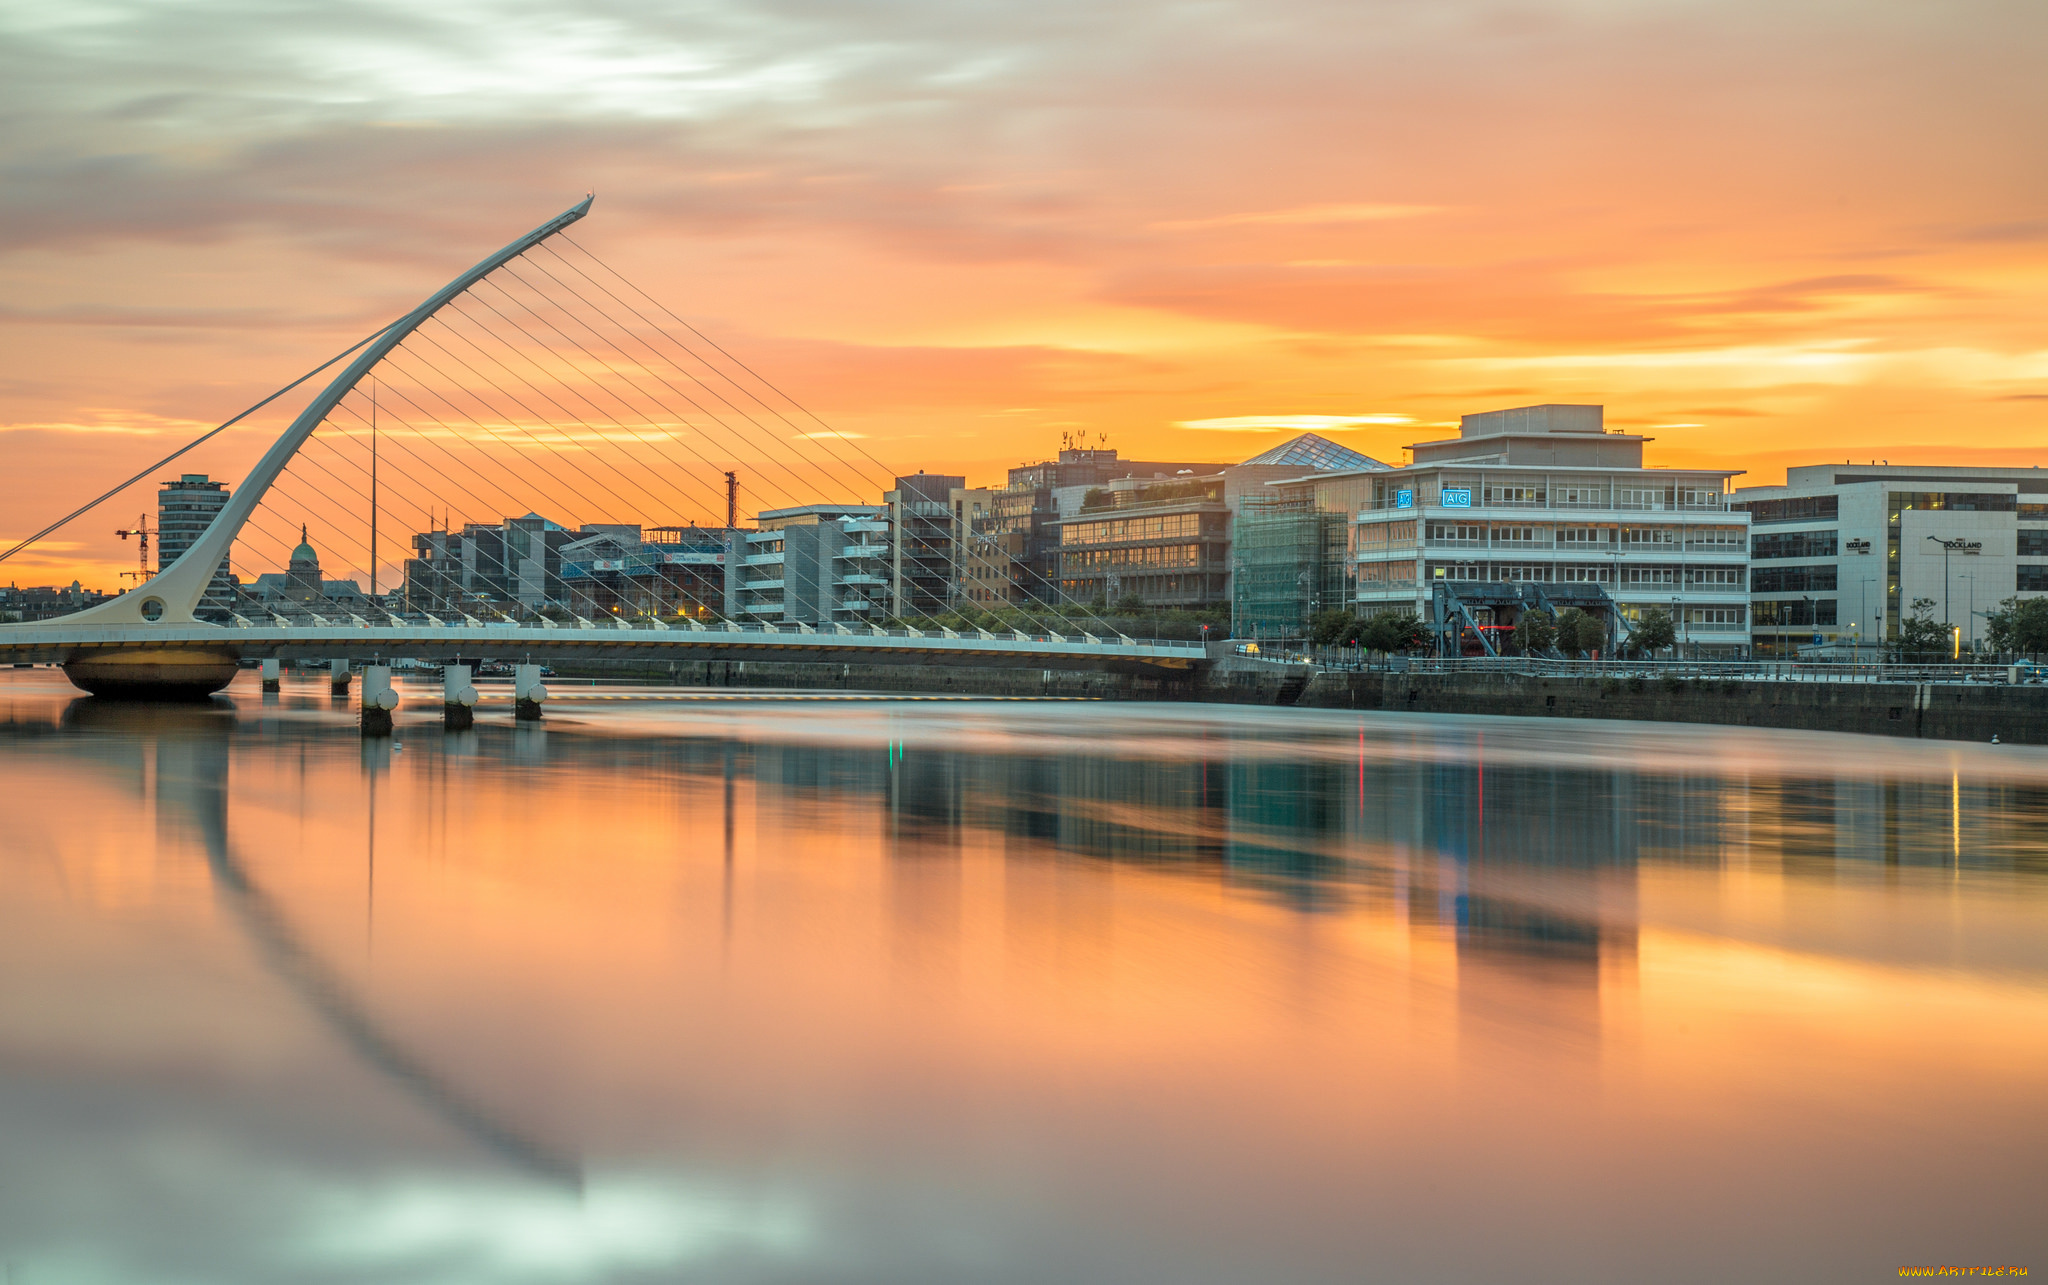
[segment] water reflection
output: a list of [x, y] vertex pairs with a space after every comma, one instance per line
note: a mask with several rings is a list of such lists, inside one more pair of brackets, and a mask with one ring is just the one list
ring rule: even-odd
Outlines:
[[[1864, 1278], [1915, 1261], [2029, 1261], [2048, 1011], [2044, 849], [2048, 754], [1744, 731], [1134, 706], [560, 702], [540, 728], [488, 711], [472, 731], [404, 718], [393, 741], [369, 741], [315, 688], [174, 709], [103, 705], [18, 675], [0, 691], [0, 768], [24, 800], [0, 853], [0, 1112], [12, 1141], [0, 1177], [0, 1250], [29, 1280], [570, 1279], [1183, 1280]], [[1970, 1165], [1886, 1163], [1907, 1140]]]

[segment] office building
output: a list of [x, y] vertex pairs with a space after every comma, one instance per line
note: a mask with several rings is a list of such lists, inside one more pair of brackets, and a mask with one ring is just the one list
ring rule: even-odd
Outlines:
[[966, 486], [962, 476], [921, 473], [895, 478], [895, 487], [883, 495], [890, 528], [890, 615], [905, 619], [929, 617], [950, 610], [955, 604], [957, 582], [953, 555], [954, 538], [951, 493]]
[[[176, 481], [162, 481], [158, 495], [157, 530], [158, 573], [168, 568], [201, 537], [227, 502], [230, 492], [225, 482], [211, 480], [207, 474], [184, 474]], [[224, 623], [232, 611], [237, 589], [225, 556], [206, 588], [195, 614], [201, 619]]]
[[1863, 644], [1896, 641], [1915, 600], [1931, 600], [1933, 617], [1958, 628], [1965, 649], [1984, 638], [1984, 614], [2007, 598], [2048, 592], [2048, 472], [2041, 469], [1825, 464], [1790, 468], [1785, 486], [1743, 487], [1734, 496], [1750, 517], [1752, 639], [1758, 655], [1786, 656], [1812, 644]]
[[811, 625], [878, 623], [890, 615], [892, 559], [888, 505], [810, 504], [760, 512], [757, 531], [746, 532], [737, 618], [771, 624]]
[[591, 618], [607, 615], [682, 615], [705, 620], [732, 618], [738, 611], [746, 529], [666, 525], [646, 528], [613, 528], [581, 536], [561, 547], [561, 588], [566, 607], [577, 616]]
[[[1059, 598], [1059, 521], [1076, 509], [1086, 490], [1122, 479], [1164, 480], [1179, 477], [1212, 475], [1228, 465], [1218, 462], [1170, 462], [1121, 459], [1116, 448], [1063, 447], [1054, 459], [1009, 469], [1006, 486], [995, 500], [995, 527], [1011, 557], [1015, 600], [1049, 602]], [[1064, 496], [1067, 512], [1060, 507]]]
[[1197, 610], [1228, 606], [1232, 601], [1234, 521], [1249, 499], [1260, 507], [1270, 502], [1273, 482], [1300, 478], [1305, 470], [1376, 471], [1386, 465], [1315, 434], [1304, 434], [1236, 465], [1210, 466], [1211, 472], [1151, 478], [1123, 477], [1098, 485], [1059, 488], [1055, 493], [1058, 521], [1058, 570], [1061, 592], [1070, 600], [1115, 603], [1134, 597], [1148, 607]]
[[1702, 655], [1736, 655], [1747, 646], [1749, 514], [1732, 503], [1728, 483], [1739, 471], [1645, 467], [1643, 456], [1648, 437], [1606, 431], [1602, 406], [1540, 405], [1463, 416], [1458, 437], [1414, 444], [1411, 464], [1391, 470], [1343, 470], [1308, 478], [1318, 509], [1343, 515], [1350, 529], [1343, 596], [1361, 615], [1395, 608], [1442, 627], [1433, 583], [1488, 585], [1598, 585], [1611, 597], [1626, 622], [1655, 607], [1672, 613], [1682, 651]]

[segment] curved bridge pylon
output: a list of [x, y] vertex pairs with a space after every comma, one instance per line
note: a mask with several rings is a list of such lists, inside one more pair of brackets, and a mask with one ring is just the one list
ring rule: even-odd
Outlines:
[[[200, 618], [211, 585], [272, 488], [339, 405], [416, 331], [495, 273], [586, 216], [594, 198], [588, 197], [479, 261], [373, 337], [271, 443], [201, 535], [171, 564], [118, 598], [55, 620], [0, 626], [0, 662], [60, 662], [75, 685], [100, 696], [202, 696], [225, 687], [249, 658], [520, 656], [530, 660], [598, 657], [931, 663], [1060, 669], [1117, 669], [1145, 675], [1188, 670], [1207, 658], [1201, 644], [1137, 641], [1098, 624], [1076, 623], [1055, 605], [1049, 612], [1067, 625], [1040, 624], [1034, 631], [884, 629], [878, 625], [681, 621], [674, 629], [655, 618], [630, 627], [624, 620], [535, 620], [529, 628], [479, 621], [458, 610], [411, 620], [288, 621], [275, 616], [265, 625], [235, 615], [231, 626]], [[374, 568], [378, 556], [373, 525], [369, 560]], [[616, 371], [585, 349], [582, 357]]]

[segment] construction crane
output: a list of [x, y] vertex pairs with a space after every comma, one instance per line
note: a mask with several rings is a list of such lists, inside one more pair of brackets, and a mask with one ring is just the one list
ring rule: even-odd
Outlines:
[[151, 534], [161, 534], [149, 527], [149, 514], [140, 515], [137, 528], [117, 530], [116, 534], [124, 540], [132, 536], [139, 536], [139, 570], [120, 573], [123, 578], [134, 577], [139, 584], [149, 578], [149, 552]]

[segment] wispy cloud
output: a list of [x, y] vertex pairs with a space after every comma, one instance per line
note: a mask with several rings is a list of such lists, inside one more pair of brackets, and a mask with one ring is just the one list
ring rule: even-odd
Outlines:
[[799, 432], [791, 436], [798, 440], [841, 439], [859, 439], [868, 436], [863, 433], [838, 430]]
[[1399, 414], [1377, 413], [1373, 414], [1342, 416], [1318, 415], [1260, 415], [1217, 418], [1177, 422], [1176, 427], [1201, 431], [1238, 432], [1327, 432], [1374, 426], [1404, 425], [1414, 423], [1413, 417]]
[[1195, 219], [1160, 221], [1149, 226], [1157, 230], [1182, 231], [1248, 225], [1304, 225], [1358, 223], [1415, 218], [1441, 212], [1445, 207], [1429, 205], [1385, 204], [1319, 204], [1277, 210], [1245, 212]]

